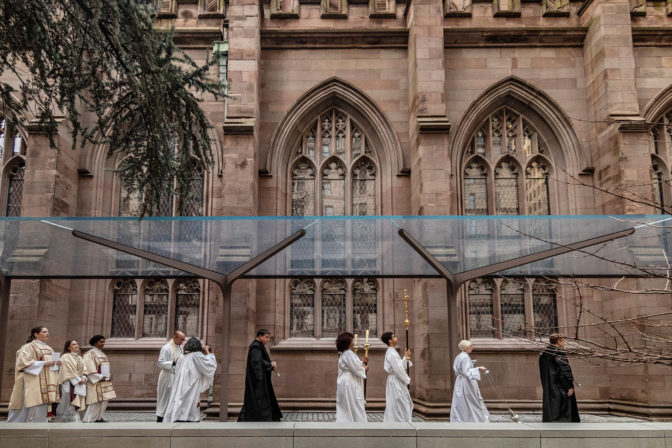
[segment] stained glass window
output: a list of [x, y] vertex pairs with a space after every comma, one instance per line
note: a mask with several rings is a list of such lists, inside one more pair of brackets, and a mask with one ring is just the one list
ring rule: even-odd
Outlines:
[[477, 279], [470, 282], [469, 287], [468, 303], [469, 309], [469, 325], [471, 337], [494, 337], [493, 314], [493, 287], [492, 282], [486, 279]]
[[346, 281], [342, 279], [327, 279], [323, 281], [321, 299], [322, 297], [321, 312], [322, 310], [321, 329], [321, 335], [324, 337], [335, 337], [346, 330], [345, 309], [346, 302]]
[[[533, 124], [522, 114], [505, 106], [496, 110], [476, 127], [464, 150], [462, 201], [464, 215], [517, 215], [521, 214], [538, 215], [547, 215], [552, 213], [550, 184], [552, 161], [543, 136]], [[525, 296], [530, 293], [521, 282], [505, 280], [499, 284], [483, 279], [470, 283], [467, 293], [471, 337], [489, 337], [500, 334], [503, 338], [526, 336], [525, 328], [526, 316], [531, 320], [535, 310], [525, 308]], [[489, 248], [483, 236], [492, 233], [485, 223], [480, 227], [476, 222], [470, 232], [471, 242], [468, 256], [487, 257]], [[547, 299], [543, 307], [545, 319], [558, 321], [554, 301], [549, 304]], [[494, 244], [511, 244], [503, 232]], [[493, 313], [493, 297], [498, 297], [498, 313]], [[493, 319], [499, 312], [502, 319]]]
[[547, 335], [557, 331], [558, 326], [556, 296], [554, 287], [544, 282], [543, 280], [537, 279], [534, 284], [532, 289], [532, 293], [534, 313], [534, 330], [536, 334]]
[[296, 279], [291, 281], [290, 286], [290, 337], [309, 337], [314, 335], [314, 322], [315, 286], [315, 282], [311, 279]]
[[368, 329], [372, 334], [376, 334], [377, 326], [377, 280], [364, 278], [356, 280], [353, 285], [353, 333], [363, 334]]
[[149, 280], [146, 284], [144, 292], [143, 323], [143, 337], [163, 337], [167, 336], [168, 307], [169, 291], [168, 285], [166, 280]]
[[181, 331], [187, 335], [195, 335], [199, 334], [199, 322], [201, 290], [198, 280], [193, 279], [191, 280], [181, 280], [177, 282], [176, 291], [175, 323], [174, 328], [175, 331]]
[[113, 291], [113, 309], [112, 316], [111, 337], [128, 338], [135, 338], [137, 311], [138, 290], [135, 281], [131, 279], [126, 280], [119, 280], [114, 282]]
[[10, 171], [8, 181], [7, 203], [6, 216], [21, 216], [23, 193], [25, 170], [25, 165], [22, 161]]
[[[292, 216], [322, 215], [327, 216], [370, 216], [378, 214], [378, 165], [369, 138], [352, 116], [339, 108], [332, 108], [318, 114], [307, 124], [297, 142], [289, 168], [290, 211]], [[289, 284], [290, 322], [289, 337], [334, 337], [339, 331], [368, 330], [375, 333], [378, 292], [377, 282], [370, 280], [357, 280], [350, 283], [343, 280], [326, 278], [317, 287], [312, 280], [292, 279]], [[292, 246], [292, 269], [300, 276], [303, 269], [313, 268], [313, 263], [321, 263], [322, 270], [343, 269], [346, 251], [372, 253], [371, 249], [363, 246], [372, 243], [371, 233], [376, 232], [375, 222], [356, 222], [349, 226], [329, 226], [330, 237], [319, 242], [299, 241]], [[363, 276], [374, 269], [378, 259], [361, 256], [356, 258], [354, 269]], [[315, 260], [315, 244], [321, 244], [320, 252], [332, 254], [336, 252], [343, 255], [326, 257], [322, 260]], [[346, 321], [347, 308], [353, 310], [353, 321]], [[350, 241], [349, 246], [342, 245], [341, 241]]]

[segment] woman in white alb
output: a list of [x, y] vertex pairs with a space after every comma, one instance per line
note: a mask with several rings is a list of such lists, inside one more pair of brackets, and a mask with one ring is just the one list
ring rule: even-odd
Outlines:
[[472, 341], [464, 340], [457, 344], [461, 352], [455, 359], [453, 367], [456, 375], [456, 379], [453, 393], [450, 422], [489, 422], [489, 414], [481, 396], [478, 384], [481, 378], [481, 373], [487, 370], [485, 366], [475, 367], [469, 355], [473, 349]]
[[363, 384], [368, 369], [352, 350], [354, 343], [352, 334], [347, 332], [339, 335], [336, 342], [337, 349], [339, 353], [336, 406], [336, 422], [367, 422]]

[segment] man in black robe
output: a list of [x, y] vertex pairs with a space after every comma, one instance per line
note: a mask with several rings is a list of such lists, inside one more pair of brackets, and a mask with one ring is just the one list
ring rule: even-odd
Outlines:
[[539, 360], [540, 376], [543, 389], [543, 422], [580, 422], [574, 387], [574, 378], [566, 355], [563, 350], [565, 345], [565, 338], [557, 334], [551, 334], [549, 340], [550, 344], [540, 356]]
[[259, 329], [256, 338], [249, 347], [247, 359], [244, 400], [238, 421], [281, 421], [282, 415], [273, 388], [271, 380], [271, 371], [276, 368], [276, 362], [272, 362], [265, 348], [270, 339], [270, 332], [265, 329]]

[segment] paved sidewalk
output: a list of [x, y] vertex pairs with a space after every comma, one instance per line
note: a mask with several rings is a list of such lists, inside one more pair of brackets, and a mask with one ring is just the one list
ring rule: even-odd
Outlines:
[[[156, 420], [155, 414], [150, 411], [137, 411], [133, 412], [117, 411], [107, 411], [105, 414], [105, 419], [111, 422], [152, 422]], [[331, 422], [335, 421], [335, 412], [331, 412], [315, 411], [316, 412], [284, 412], [284, 417], [283, 421], [294, 422]], [[645, 420], [633, 418], [610, 415], [581, 414], [582, 423], [599, 423], [616, 422], [620, 423], [635, 422], [641, 422]], [[541, 414], [519, 414], [520, 421], [526, 423], [541, 423]], [[490, 422], [511, 422], [510, 418], [508, 414], [490, 414]], [[368, 422], [382, 422], [383, 418], [383, 412], [367, 412]], [[425, 420], [418, 416], [414, 415], [413, 422], [423, 422]], [[208, 420], [216, 420], [213, 418], [208, 418]], [[205, 414], [202, 414], [202, 418], [205, 418]]]

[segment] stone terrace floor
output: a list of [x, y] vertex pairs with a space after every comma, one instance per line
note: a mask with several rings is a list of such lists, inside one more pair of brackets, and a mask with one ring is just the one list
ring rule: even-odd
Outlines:
[[[284, 417], [283, 421], [294, 422], [331, 422], [335, 421], [335, 412], [314, 411], [316, 412], [305, 411], [307, 412], [284, 412]], [[133, 412], [117, 411], [107, 411], [105, 414], [105, 419], [111, 422], [123, 422], [127, 421], [138, 422], [153, 422], [156, 418], [154, 413], [150, 411], [137, 411]], [[623, 417], [611, 415], [581, 414], [582, 422], [589, 423], [620, 422], [618, 423], [631, 422], [640, 422], [644, 420], [627, 417]], [[536, 423], [541, 422], [541, 414], [521, 414], [519, 416], [521, 422], [530, 423]], [[368, 422], [382, 422], [383, 418], [383, 412], [367, 412]], [[491, 414], [490, 419], [491, 422], [511, 422], [508, 414]], [[413, 422], [423, 422], [425, 420], [418, 416], [414, 415]], [[213, 417], [206, 420], [216, 420]], [[202, 419], [206, 416], [202, 414]]]

